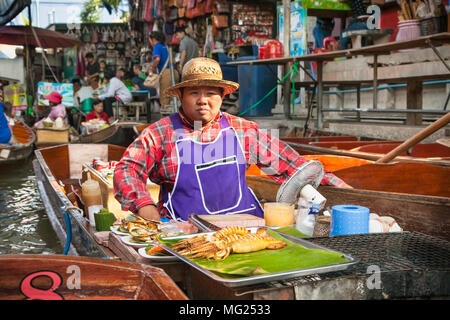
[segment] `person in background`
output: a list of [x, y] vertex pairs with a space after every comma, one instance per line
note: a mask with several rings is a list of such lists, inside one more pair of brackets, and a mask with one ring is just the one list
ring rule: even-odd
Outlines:
[[95, 60], [94, 55], [90, 52], [88, 52], [85, 56], [85, 57], [87, 61], [86, 69], [87, 73], [87, 80], [89, 83], [90, 79], [91, 79], [99, 76], [100, 68], [99, 63]]
[[180, 40], [179, 50], [180, 52], [180, 57], [179, 66], [180, 74], [184, 65], [190, 60], [194, 58], [198, 57], [199, 47], [197, 42], [187, 35], [184, 27], [180, 27], [176, 29], [175, 34], [177, 39]]
[[135, 64], [134, 66], [133, 64], [133, 71], [134, 77], [132, 78], [133, 88], [135, 90], [148, 90], [148, 88], [144, 86], [144, 82], [146, 78], [146, 75], [143, 71], [142, 73], [142, 68], [139, 64]]
[[[351, 10], [353, 15], [345, 30], [343, 30], [343, 33], [348, 31], [361, 30], [368, 30], [367, 21], [368, 16], [367, 11], [368, 4], [367, 4], [362, 0], [343, 0], [350, 4]], [[351, 38], [347, 37], [341, 37], [339, 43], [341, 51], [347, 49], [351, 44]], [[366, 45], [365, 44], [365, 37], [362, 37], [361, 42], [362, 46]]]
[[[12, 136], [12, 132], [9, 121], [8, 120], [9, 117], [6, 113], [5, 106], [2, 101], [1, 103], [0, 101], [0, 144], [10, 144], [11, 136]], [[11, 111], [9, 111], [10, 115]]]
[[110, 123], [108, 117], [108, 115], [104, 112], [103, 103], [101, 100], [97, 99], [96, 98], [93, 102], [93, 111], [92, 111], [86, 115], [85, 120], [85, 121], [89, 121], [95, 119], [99, 119], [103, 120], [108, 124]]
[[99, 82], [100, 86], [104, 86], [106, 84], [104, 76], [105, 71], [107, 68], [106, 62], [104, 60], [100, 60], [99, 63], [99, 74], [98, 72]]
[[76, 78], [74, 78], [73, 80], [72, 78], [73, 90], [73, 96], [74, 106], [78, 108], [80, 107], [80, 102], [79, 97], [78, 95], [81, 88], [81, 83], [80, 79]]
[[109, 121], [112, 122], [114, 117], [113, 110], [113, 104], [117, 101], [116, 97], [124, 104], [131, 102], [132, 98], [131, 93], [125, 85], [121, 80], [114, 76], [114, 73], [109, 70], [105, 70], [105, 79], [107, 83], [107, 87], [104, 93], [99, 95], [98, 98], [103, 101], [104, 109], [109, 118]]
[[[165, 38], [164, 34], [158, 31], [152, 31], [149, 36], [149, 41], [153, 48], [153, 61], [151, 67], [149, 71], [149, 75], [153, 73], [161, 74], [160, 81], [159, 91], [160, 99], [160, 103], [162, 110], [170, 101], [170, 97], [165, 95], [165, 91], [171, 84], [170, 62], [163, 71], [163, 68], [169, 58], [168, 50], [164, 43], [165, 42]], [[175, 84], [179, 77], [178, 73], [175, 69], [174, 72]]]
[[316, 24], [313, 30], [314, 42], [314, 49], [319, 48], [323, 48], [323, 40], [328, 37], [331, 36], [334, 26], [334, 22], [333, 18], [317, 18], [316, 23]]
[[119, 79], [123, 82], [125, 80], [126, 70], [123, 68], [119, 68], [116, 73], [116, 77]]
[[[191, 226], [186, 222], [190, 213], [203, 214], [214, 214], [245, 213], [263, 217], [263, 209], [255, 195], [248, 187], [245, 179], [246, 169], [253, 162], [272, 179], [281, 184], [290, 179], [299, 170], [304, 170], [305, 174], [313, 178], [321, 175], [320, 167], [310, 170], [302, 166], [308, 161], [288, 145], [260, 129], [256, 123], [221, 111], [223, 97], [239, 88], [239, 84], [231, 81], [223, 80], [222, 72], [218, 61], [206, 58], [194, 58], [184, 65], [181, 83], [167, 89], [166, 94], [177, 97], [182, 102], [178, 112], [151, 124], [127, 149], [116, 167], [113, 180], [115, 198], [122, 204], [122, 210], [128, 210], [144, 218], [157, 221], [164, 217], [180, 220], [182, 230], [190, 230]], [[344, 188], [352, 188], [331, 172], [325, 171], [321, 184]], [[161, 186], [159, 202], [155, 204], [146, 187], [148, 179]]]
[[[64, 122], [64, 123], [67, 127], [68, 123], [67, 114], [65, 106], [61, 103], [62, 101], [62, 96], [59, 92], [55, 91], [44, 97], [44, 98], [48, 100], [51, 108], [51, 110], [48, 116], [47, 117], [54, 121], [59, 117], [63, 118]], [[36, 128], [40, 126], [45, 119], [46, 118], [44, 118], [34, 124], [33, 128]]]

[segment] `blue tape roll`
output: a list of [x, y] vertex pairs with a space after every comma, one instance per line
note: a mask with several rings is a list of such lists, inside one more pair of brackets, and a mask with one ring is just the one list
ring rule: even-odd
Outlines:
[[369, 233], [369, 219], [370, 211], [367, 207], [352, 205], [336, 205], [332, 207], [332, 215], [330, 229], [330, 236], [340, 235], [355, 234], [360, 234]]

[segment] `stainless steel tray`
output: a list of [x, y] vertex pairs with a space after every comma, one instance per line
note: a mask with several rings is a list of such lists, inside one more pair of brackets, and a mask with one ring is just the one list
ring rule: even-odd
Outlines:
[[[185, 257], [172, 250], [165, 245], [159, 243], [158, 245], [162, 247], [173, 255], [177, 257], [184, 262], [210, 278], [219, 282], [228, 287], [239, 287], [274, 281], [290, 279], [298, 277], [343, 270], [347, 269], [351, 265], [356, 264], [359, 260], [347, 254], [318, 245], [302, 239], [291, 236], [278, 232], [280, 235], [293, 242], [301, 245], [309, 249], [319, 249], [336, 252], [341, 254], [349, 261], [345, 263], [334, 264], [309, 268], [291, 270], [287, 271], [254, 276], [229, 279], [223, 278], [212, 272], [202, 267]], [[191, 236], [199, 235], [198, 233]]]

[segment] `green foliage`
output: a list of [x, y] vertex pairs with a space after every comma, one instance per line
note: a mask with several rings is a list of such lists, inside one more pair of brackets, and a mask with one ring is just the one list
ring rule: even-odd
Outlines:
[[105, 8], [105, 4], [111, 6], [114, 11], [117, 12], [119, 4], [120, 4], [121, 0], [86, 0], [84, 4], [83, 9], [80, 16], [82, 23], [94, 23], [99, 22], [100, 18], [100, 12], [102, 8]]

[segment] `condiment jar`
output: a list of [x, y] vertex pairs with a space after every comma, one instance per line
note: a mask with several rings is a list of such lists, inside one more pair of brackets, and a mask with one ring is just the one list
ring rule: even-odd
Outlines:
[[85, 208], [85, 213], [88, 218], [91, 225], [95, 228], [95, 219], [94, 214], [99, 211], [103, 208], [101, 191], [100, 186], [98, 182], [94, 180], [88, 179], [82, 185], [82, 196]]
[[291, 226], [294, 221], [294, 206], [287, 203], [268, 202], [264, 204], [264, 217], [266, 226], [272, 227], [270, 226], [284, 227]]

